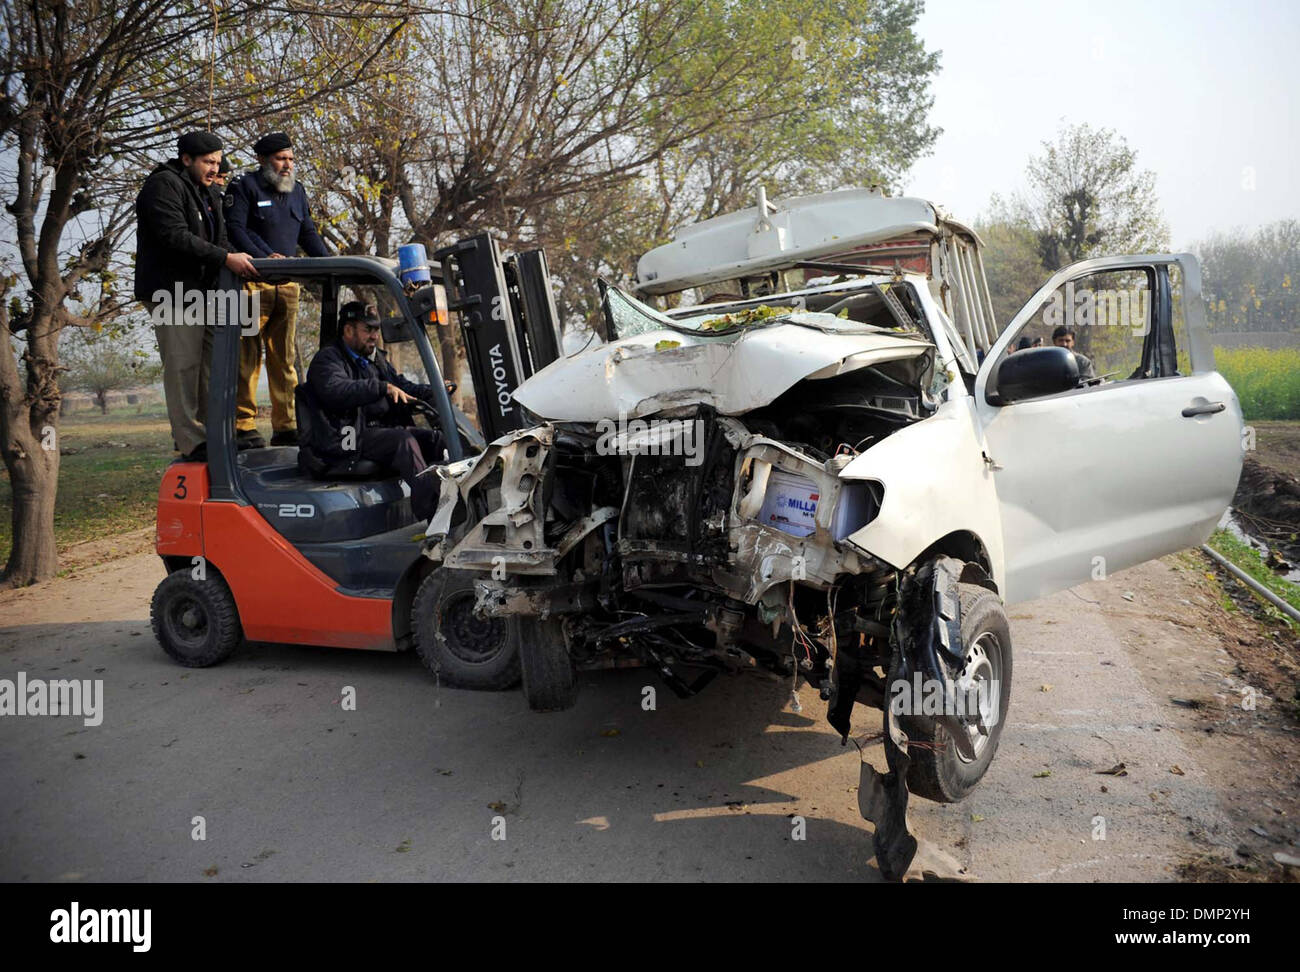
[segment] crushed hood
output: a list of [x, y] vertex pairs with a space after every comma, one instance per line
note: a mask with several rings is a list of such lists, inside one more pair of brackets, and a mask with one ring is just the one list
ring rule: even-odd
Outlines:
[[[675, 329], [652, 330], [557, 360], [520, 385], [513, 397], [535, 414], [548, 421], [594, 422], [622, 414], [632, 419], [683, 406], [708, 405], [725, 415], [738, 415], [770, 403], [802, 379], [823, 378], [890, 361], [918, 359], [932, 352], [933, 345], [915, 336], [853, 325], [838, 333], [828, 333], [828, 328], [785, 322], [752, 327], [726, 335], [694, 334]], [[794, 319], [825, 319], [825, 314], [794, 315]]]

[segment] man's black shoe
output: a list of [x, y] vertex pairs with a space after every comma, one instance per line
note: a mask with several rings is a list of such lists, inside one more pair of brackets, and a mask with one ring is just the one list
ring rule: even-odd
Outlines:
[[271, 441], [271, 446], [294, 446], [298, 445], [298, 438], [296, 429], [285, 429], [274, 431]]
[[266, 442], [257, 430], [237, 430], [236, 435], [236, 444], [238, 449], [241, 450], [253, 448], [257, 449], [266, 447]]
[[190, 453], [179, 456], [174, 462], [207, 462], [206, 442], [198, 444]]

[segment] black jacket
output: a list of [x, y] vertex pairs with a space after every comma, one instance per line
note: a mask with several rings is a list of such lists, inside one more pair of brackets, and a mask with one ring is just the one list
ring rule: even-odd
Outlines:
[[[150, 303], [156, 290], [172, 291], [178, 281], [185, 290], [204, 290], [213, 287], [229, 251], [220, 197], [212, 188], [200, 186], [191, 180], [179, 160], [172, 160], [156, 167], [146, 180], [136, 200], [137, 242], [134, 296], [139, 300]], [[205, 220], [203, 210], [205, 199], [211, 207], [211, 217]]]
[[307, 443], [318, 455], [337, 458], [345, 455], [342, 445], [343, 427], [352, 426], [357, 432], [355, 444], [358, 450], [366, 427], [402, 427], [414, 424], [409, 406], [397, 404], [387, 397], [385, 383], [394, 385], [413, 397], [429, 401], [435, 396], [432, 386], [415, 383], [397, 373], [382, 350], [376, 350], [374, 358], [365, 366], [356, 361], [340, 338], [314, 355], [308, 370], [307, 382], [325, 421], [313, 423], [315, 441]]
[[255, 257], [267, 257], [277, 252], [286, 257], [293, 257], [299, 245], [308, 256], [321, 257], [330, 255], [311, 218], [306, 193], [301, 183], [296, 183], [290, 193], [280, 193], [267, 184], [260, 171], [251, 171], [234, 180], [227, 191], [225, 199], [229, 238], [238, 249]]

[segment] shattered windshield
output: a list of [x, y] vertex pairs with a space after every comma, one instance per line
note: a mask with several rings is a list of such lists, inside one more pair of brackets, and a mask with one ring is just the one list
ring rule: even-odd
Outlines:
[[857, 334], [898, 332], [898, 328], [886, 328], [849, 320], [846, 313], [840, 315], [809, 311], [778, 303], [736, 310], [726, 313], [705, 314], [681, 319], [671, 318], [614, 286], [601, 281], [605, 314], [611, 337], [615, 339], [627, 338], [654, 331], [667, 329], [699, 335], [730, 335], [746, 329], [780, 323], [810, 327], [826, 333]]

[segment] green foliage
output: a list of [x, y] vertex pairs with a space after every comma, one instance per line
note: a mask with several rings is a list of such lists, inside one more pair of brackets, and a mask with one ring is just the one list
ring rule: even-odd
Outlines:
[[1030, 159], [1026, 167], [1027, 192], [1005, 200], [995, 195], [991, 201], [989, 222], [1015, 223], [1033, 232], [1041, 268], [1051, 271], [1089, 257], [1125, 253], [1157, 252], [1168, 247], [1168, 230], [1161, 214], [1155, 190], [1155, 173], [1137, 168], [1135, 153], [1121, 136], [1109, 129], [1095, 129], [1085, 123], [1061, 129], [1054, 142], [1043, 141], [1041, 154]]
[[1208, 319], [1212, 329], [1230, 332], [1296, 331], [1300, 322], [1300, 220], [1286, 219], [1260, 228], [1250, 234], [1240, 231], [1216, 234], [1193, 247], [1201, 263]]
[[1215, 348], [1216, 367], [1237, 393], [1246, 420], [1287, 419], [1300, 419], [1300, 350], [1252, 348], [1225, 349]]
[[977, 222], [975, 229], [986, 245], [982, 255], [996, 326], [1000, 332], [1043, 283], [1047, 276], [1040, 262], [1035, 235], [1027, 226], [1013, 221], [986, 222]]
[[562, 310], [569, 319], [599, 317], [592, 281], [600, 277], [628, 284], [639, 255], [668, 239], [674, 227], [752, 204], [759, 184], [774, 198], [856, 184], [896, 184], [917, 158], [929, 152], [939, 132], [926, 122], [939, 55], [926, 51], [914, 28], [922, 6], [917, 0], [849, 0], [835, 7], [806, 0], [593, 0], [583, 3], [530, 0], [509, 4], [454, 0], [413, 18], [376, 60], [377, 78], [309, 108], [245, 121], [241, 138], [277, 124], [294, 134], [326, 235], [344, 251], [385, 253], [412, 238], [436, 247], [471, 231], [488, 230], [511, 245], [545, 245]]
[[[72, 544], [116, 535], [150, 525], [156, 516], [158, 483], [165, 468], [174, 456], [170, 428], [163, 404], [115, 410], [110, 415], [81, 411], [62, 420], [58, 435], [62, 455], [58, 500], [53, 527], [60, 552]], [[13, 541], [10, 517], [0, 517], [0, 560], [7, 557]], [[13, 499], [9, 477], [0, 469], [0, 508], [8, 508]]]
[[93, 394], [102, 411], [107, 412], [107, 396], [109, 392], [153, 384], [161, 379], [163, 366], [142, 349], [134, 346], [129, 332], [99, 334], [79, 332], [68, 335], [63, 347], [67, 372], [62, 382], [63, 389], [88, 391]]
[[[1300, 610], [1300, 586], [1279, 577], [1266, 566], [1261, 555], [1257, 550], [1225, 530], [1216, 530], [1210, 539], [1208, 545], [1293, 607]], [[1294, 622], [1266, 602], [1266, 606], [1279, 619], [1294, 627]]]
[[699, 325], [701, 330], [723, 331], [733, 328], [750, 326], [780, 317], [787, 316], [795, 312], [795, 308], [786, 306], [775, 307], [766, 305], [759, 306], [721, 315], [706, 320]]

